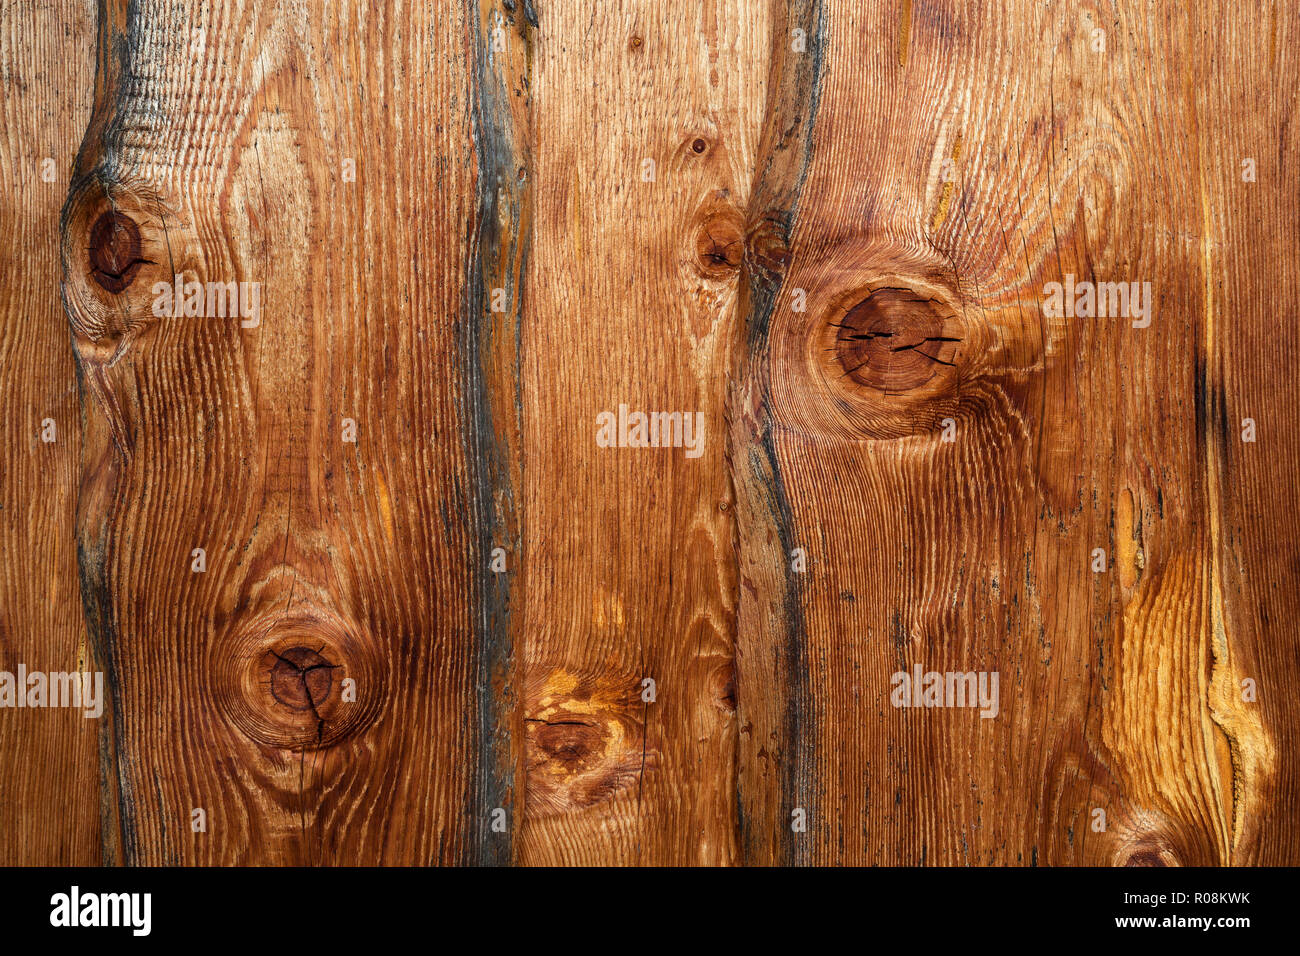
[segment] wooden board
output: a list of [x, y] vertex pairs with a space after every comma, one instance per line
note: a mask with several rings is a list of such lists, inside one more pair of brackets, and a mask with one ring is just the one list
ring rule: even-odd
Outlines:
[[[1266, 618], [1269, 565], [1286, 532], [1265, 532], [1234, 489], [1276, 487], [1292, 447], [1279, 435], [1280, 460], [1239, 438], [1238, 422], [1252, 402], [1281, 416], [1271, 357], [1248, 359], [1237, 342], [1274, 335], [1264, 304], [1296, 280], [1272, 223], [1249, 216], [1294, 146], [1279, 113], [1228, 106], [1245, 84], [1267, 99], [1277, 67], [1278, 17], [1133, 4], [1111, 12], [1011, 5], [990, 10], [940, 3], [883, 3], [833, 9], [824, 32], [808, 166], [780, 297], [750, 361], [763, 416], [746, 447], [765, 469], [752, 487], [758, 530], [807, 551], [808, 574], [784, 583], [791, 598], [775, 607], [779, 579], [763, 539], [745, 535], [766, 588], [742, 589], [740, 646], [776, 618], [786, 645], [776, 680], [799, 692], [756, 705], [787, 757], [783, 815], [802, 808], [811, 820], [806, 836], [756, 835], [758, 858], [880, 864], [1239, 863], [1293, 859], [1288, 829], [1275, 826], [1278, 771], [1295, 716], [1283, 693], [1271, 706], [1244, 699], [1243, 681], [1288, 685], [1294, 678], [1295, 624]], [[997, 673], [997, 713], [893, 706], [894, 673]], [[1048, 282], [1149, 282], [1155, 303], [1141, 318], [1045, 317]], [[1272, 172], [1245, 184], [1241, 162], [1258, 152]], [[1249, 146], [1225, 116], [1248, 122], [1256, 141]], [[1273, 209], [1295, 209], [1295, 200], [1274, 192]], [[796, 312], [794, 290], [806, 290], [806, 311]]]
[[[675, 2], [605, 16], [581, 4], [552, 5], [541, 13], [532, 107], [536, 207], [524, 316], [525, 701], [528, 822], [523, 831], [522, 860], [532, 863], [726, 864], [736, 861], [735, 794], [735, 549], [724, 421], [727, 374], [736, 341], [736, 298], [743, 258], [744, 218], [762, 108], [769, 29], [762, 6]], [[682, 414], [682, 435], [670, 430], [658, 447], [617, 447], [634, 441], [637, 414]], [[608, 422], [615, 447], [604, 447], [601, 425]]]
[[[3, 642], [4, 666], [102, 669], [112, 694], [97, 723], [63, 711], [0, 711], [0, 819], [3, 862], [147, 863], [1140, 865], [1296, 863], [1297, 615], [1295, 391], [1284, 371], [1300, 346], [1284, 308], [1298, 290], [1294, 62], [1300, 26], [1288, 4], [964, 4], [949, 0], [648, 1], [633, 6], [470, 0], [444, 9], [101, 0], [92, 86], [90, 10], [14, 4], [4, 15], [6, 261]], [[235, 282], [239, 315], [154, 311], [175, 276], [200, 284], [203, 313]], [[955, 690], [949, 706], [901, 706], [900, 690], [932, 671]], [[1104, 315], [1051, 312], [1054, 285], [1101, 289]], [[33, 173], [43, 149], [66, 167], [83, 126], [81, 154], [57, 190]], [[71, 342], [57, 322], [56, 229]], [[58, 820], [40, 808], [63, 791], [78, 794]], [[39, 441], [46, 415], [59, 422], [58, 443]], [[964, 674], [983, 702], [956, 698]]]
[[[75, 366], [60, 296], [59, 217], [77, 148], [89, 114], [93, 89], [94, 4], [58, 1], [6, 4], [0, 11], [0, 197], [0, 369], [0, 604], [0, 672], [76, 672], [87, 670], [91, 657], [81, 600], [74, 529], [80, 471], [81, 421]], [[101, 781], [96, 761], [97, 722], [77, 710], [13, 709], [0, 712], [0, 863], [46, 865], [94, 864], [105, 858], [100, 825], [100, 801], [112, 799], [112, 782]]]
[[[475, 20], [415, 10], [396, 15], [357, 4], [336, 9], [240, 8], [148, 2], [101, 9], [99, 94], [65, 215], [64, 242], [70, 316], [87, 405], [79, 538], [90, 625], [114, 689], [113, 734], [104, 772], [117, 780], [120, 859], [128, 863], [438, 863], [468, 861], [488, 851], [489, 821], [481, 791], [498, 787], [494, 746], [479, 717], [486, 655], [475, 608], [485, 494], [474, 430], [482, 424], [476, 232], [467, 228], [479, 207], [470, 56]], [[187, 283], [260, 283], [233, 318], [154, 315], [156, 296], [177, 274]], [[104, 256], [138, 273], [121, 292], [104, 286], [81, 265], [104, 215], [128, 221]]]

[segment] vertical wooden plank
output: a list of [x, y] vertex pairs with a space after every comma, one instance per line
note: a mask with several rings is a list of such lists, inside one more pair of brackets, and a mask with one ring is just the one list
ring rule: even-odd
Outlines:
[[[1204, 306], [1200, 256], [1185, 224], [1199, 218], [1194, 195], [1186, 187], [1199, 165], [1187, 71], [1197, 69], [1187, 12], [1137, 2], [1056, 19], [1049, 25], [1055, 51], [1050, 75], [1054, 132], [1051, 138], [1053, 253], [1041, 281], [1150, 283], [1150, 318], [1068, 316], [1049, 319], [1048, 333], [1064, 328], [1060, 347], [1046, 337], [1045, 395], [1056, 411], [1043, 441], [1056, 435], [1054, 454], [1039, 456], [1041, 473], [1050, 476], [1058, 528], [1066, 529], [1069, 543], [1035, 554], [1034, 572], [1056, 672], [1060, 633], [1088, 634], [1087, 704], [1081, 717], [1088, 750], [1071, 750], [1055, 763], [1061, 780], [1050, 829], [1039, 826], [1038, 846], [1044, 860], [1113, 865], [1204, 864], [1224, 861], [1220, 813], [1224, 783], [1215, 752], [1207, 747], [1213, 718], [1204, 680], [1210, 649], [1205, 601], [1209, 550], [1199, 402]], [[1087, 449], [1082, 469], [1070, 469], [1072, 447]], [[1073, 600], [1045, 600], [1068, 583]], [[1051, 522], [1039, 519], [1038, 541], [1051, 533]], [[1066, 511], [1071, 495], [1084, 507]]]
[[742, 859], [750, 865], [806, 862], [808, 843], [794, 839], [793, 813], [814, 811], [815, 754], [807, 721], [813, 711], [807, 672], [808, 642], [803, 617], [790, 503], [775, 453], [769, 366], [772, 323], [784, 292], [787, 309], [795, 303], [795, 289], [783, 290], [799, 197], [807, 175], [824, 62], [826, 21], [822, 3], [790, 3], [776, 10], [771, 35], [767, 97], [747, 219], [748, 233], [740, 312], [743, 327], [729, 403], [729, 460], [736, 497], [738, 598], [736, 645], [739, 670], [738, 804]]
[[[735, 560], [724, 416], [749, 189], [762, 108], [770, 30], [768, 4], [654, 2], [622, 10], [556, 3], [539, 10], [533, 102], [535, 216], [525, 301], [524, 350], [527, 599], [525, 669], [527, 806], [520, 859], [530, 863], [727, 863], [735, 859]], [[683, 413], [699, 423], [688, 447], [601, 447], [597, 427], [610, 420], [608, 439], [618, 444], [620, 407], [629, 421], [633, 413]]]
[[1117, 454], [1122, 464], [1113, 492], [1116, 621], [1103, 726], [1107, 763], [1123, 798], [1109, 815], [1106, 835], [1090, 833], [1084, 859], [1117, 864], [1227, 864], [1248, 862], [1257, 856], [1252, 819], [1268, 802], [1280, 739], [1265, 723], [1258, 705], [1242, 700], [1241, 687], [1266, 639], [1239, 611], [1233, 619], [1225, 613], [1226, 587], [1241, 584], [1225, 559], [1232, 529], [1225, 497], [1225, 465], [1230, 454], [1225, 417], [1224, 333], [1233, 323], [1222, 311], [1219, 270], [1242, 255], [1216, 236], [1217, 223], [1244, 199], [1225, 170], [1226, 120], [1204, 95], [1230, 63], [1242, 67], [1232, 85], [1246, 85], [1258, 39], [1222, 32], [1221, 25], [1236, 14], [1209, 6], [1176, 10], [1135, 3], [1118, 21], [1134, 79], [1162, 93], [1149, 119], [1150, 140], [1136, 139], [1132, 169], [1142, 172], [1138, 211], [1105, 220], [1148, 224], [1120, 234], [1143, 236], [1131, 258], [1158, 290], [1152, 324], [1120, 356], [1125, 382], [1116, 416]]
[[487, 823], [473, 855], [477, 862], [499, 864], [515, 862], [522, 815], [523, 727], [518, 656], [522, 641], [524, 579], [522, 561], [523, 408], [521, 390], [523, 286], [532, 230], [530, 127], [533, 54], [532, 33], [538, 18], [530, 0], [520, 4], [483, 0], [470, 5], [477, 31], [472, 38], [474, 108], [471, 114], [477, 170], [477, 222], [467, 279], [465, 391], [471, 402], [463, 414], [473, 490], [474, 547], [471, 559], [471, 608], [478, 659], [475, 678], [479, 727], [479, 782], [469, 813], [480, 814]]
[[[73, 533], [81, 430], [75, 369], [58, 292], [58, 219], [76, 147], [90, 109], [94, 5], [81, 1], [9, 4], [0, 11], [0, 73], [5, 88], [0, 110], [0, 221], [5, 224], [0, 246], [0, 447], [0, 669], [16, 684], [20, 667], [29, 674], [93, 671], [82, 613]], [[7, 865], [89, 865], [110, 856], [98, 830], [100, 781], [96, 768], [96, 720], [85, 718], [86, 708], [21, 708], [16, 704], [30, 689], [20, 684], [0, 693], [0, 767], [0, 863]]]
[[[1014, 855], [1026, 836], [1019, 813], [1032, 792], [1027, 779], [999, 780], [1011, 739], [1007, 717], [987, 722], [971, 711], [911, 712], [890, 707], [891, 676], [919, 664], [926, 670], [1007, 670], [1002, 660], [1033, 668], [1038, 634], [1008, 631], [1001, 589], [1025, 578], [1020, 540], [1029, 531], [1020, 492], [1027, 442], [1016, 405], [1025, 402], [1024, 367], [1031, 364], [1013, 289], [1029, 279], [1000, 276], [1000, 233], [973, 235], [963, 216], [945, 217], [952, 187], [941, 188], [940, 165], [974, 137], [997, 139], [1006, 120], [997, 111], [1002, 85], [977, 47], [980, 37], [1010, 26], [944, 5], [827, 5], [816, 118], [782, 294], [773, 309], [760, 374], [769, 381], [769, 459], [787, 503], [781, 558], [793, 569], [791, 550], [806, 555], [807, 568], [794, 585], [801, 646], [785, 665], [805, 686], [801, 712], [786, 725], [781, 752], [808, 754], [806, 780], [790, 784], [773, 819], [785, 860], [825, 863], [985, 863], [995, 853]], [[979, 802], [1006, 799], [1010, 819], [980, 820]], [[944, 419], [956, 421], [962, 440], [943, 445]]]
[[[756, 582], [752, 616], [741, 611], [740, 646], [765, 617], [779, 621], [761, 646], [793, 634], [796, 650], [771, 655], [774, 687], [804, 687], [802, 710], [776, 729], [782, 754], [805, 754], [763, 822], [789, 831], [791, 807], [808, 812], [808, 833], [759, 833], [751, 842], [758, 858], [860, 863], [1225, 862], [1234, 856], [1234, 788], [1265, 793], [1272, 735], [1226, 694], [1248, 667], [1250, 642], [1225, 645], [1214, 581], [1222, 543], [1212, 444], [1207, 447], [1204, 370], [1213, 367], [1214, 315], [1198, 223], [1215, 192], [1187, 188], [1204, 161], [1195, 90], [1212, 63], [1196, 38], [1210, 33], [1207, 15], [1138, 2], [1101, 9], [885, 2], [829, 5], [816, 119], [781, 296], [766, 324], [758, 296], [749, 321], [765, 331], [747, 380], [767, 383], [767, 425], [742, 432], [733, 463], [750, 468], [741, 515], [779, 515], [749, 541], [741, 579]], [[975, 708], [902, 708], [894, 691], [918, 670], [998, 675], [999, 699], [985, 720]], [[1050, 283], [1151, 283], [1151, 325], [1138, 316], [1048, 316], [1043, 309]], [[773, 566], [796, 546], [808, 552], [807, 576], [791, 585]], [[1107, 829], [1093, 832], [1094, 809], [1107, 811]], [[1096, 548], [1107, 566], [1093, 573]]]
[[[86, 413], [79, 537], [88, 619], [113, 685], [114, 731], [104, 770], [116, 783], [123, 859], [131, 863], [451, 863], [483, 858], [488, 830], [482, 797], [508, 789], [508, 768], [480, 766], [488, 753], [476, 682], [497, 660], [483, 651], [472, 586], [486, 486], [466, 458], [478, 445], [467, 419], [482, 411], [472, 369], [480, 318], [465, 313], [482, 272], [471, 257], [477, 215], [471, 65], [479, 28], [477, 10], [340, 4], [275, 7], [108, 0], [101, 10], [98, 96], [64, 220], [65, 294], [82, 376]], [[260, 282], [260, 307], [233, 318], [154, 315], [154, 298], [177, 273], [185, 282]], [[92, 232], [105, 215], [111, 227], [98, 254], [110, 267], [100, 283], [85, 266]], [[206, 833], [191, 825], [195, 808], [206, 811]]]
[[1294, 594], [1300, 593], [1300, 564], [1296, 559], [1295, 517], [1300, 506], [1294, 477], [1300, 470], [1300, 442], [1294, 429], [1295, 391], [1287, 370], [1295, 365], [1299, 340], [1288, 310], [1300, 290], [1300, 206], [1293, 186], [1300, 145], [1294, 130], [1297, 21], [1285, 3], [1268, 3], [1245, 8], [1223, 3], [1193, 10], [1187, 39], [1195, 58], [1187, 75], [1198, 147], [1196, 190], [1201, 222], [1189, 230], [1201, 259], [1204, 318], [1197, 414], [1206, 479], [1209, 556], [1207, 599], [1212, 662], [1208, 675], [1215, 749], [1222, 767], [1222, 860], [1235, 865], [1280, 865], [1296, 860], [1297, 840], [1292, 812], [1298, 789], [1294, 741], [1300, 730], [1300, 712], [1288, 690], [1300, 679]]

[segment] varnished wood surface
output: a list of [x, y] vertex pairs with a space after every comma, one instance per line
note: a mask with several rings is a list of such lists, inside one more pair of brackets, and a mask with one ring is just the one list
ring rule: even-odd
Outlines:
[[[423, 5], [39, 1], [1, 10], [4, 433], [0, 670], [102, 670], [111, 692], [98, 721], [66, 709], [0, 709], [0, 863], [1234, 865], [1296, 864], [1299, 574], [1294, 300], [1300, 287], [1294, 76], [1300, 21], [1296, 4], [845, 2], [465, 2]], [[894, 707], [895, 673], [996, 672], [998, 710]], [[257, 321], [154, 313], [155, 287], [182, 281], [261, 283]], [[1050, 283], [1150, 283], [1151, 321], [1045, 313]], [[698, 415], [697, 447], [605, 447], [599, 423], [638, 411]]]

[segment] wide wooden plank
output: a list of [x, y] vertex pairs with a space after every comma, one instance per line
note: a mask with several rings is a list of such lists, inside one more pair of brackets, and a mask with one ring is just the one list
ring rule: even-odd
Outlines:
[[[755, 512], [767, 505], [783, 544], [807, 549], [808, 571], [779, 604], [770, 553], [755, 580], [766, 587], [740, 618], [741, 645], [768, 607], [780, 606], [789, 645], [775, 679], [802, 691], [781, 729], [781, 750], [795, 759], [779, 823], [804, 810], [808, 831], [756, 840], [756, 854], [831, 863], [1227, 863], [1257, 858], [1254, 818], [1270, 801], [1275, 755], [1293, 719], [1279, 700], [1270, 727], [1239, 689], [1258, 655], [1285, 653], [1286, 631], [1267, 637], [1251, 628], [1244, 600], [1230, 624], [1224, 611], [1225, 533], [1243, 555], [1258, 546], [1234, 534], [1223, 495], [1227, 432], [1215, 435], [1213, 403], [1225, 402], [1214, 220], [1228, 218], [1243, 194], [1227, 170], [1228, 132], [1211, 160], [1201, 131], [1217, 122], [1204, 83], [1252, 74], [1265, 33], [1240, 26], [1227, 68], [1208, 37], [1225, 13], [1128, 3], [1107, 15], [1063, 6], [884, 3], [831, 6], [807, 179], [802, 185], [790, 264], [752, 376], [769, 381], [770, 438], [748, 443], [750, 458], [770, 460], [770, 474], [751, 488]], [[1149, 283], [1149, 313], [1048, 315], [1051, 283]], [[999, 693], [979, 707], [911, 709], [895, 690], [929, 672], [997, 676]], [[1238, 266], [1239, 297], [1261, 298], [1266, 279]]]
[[[363, 4], [235, 7], [181, 2], [109, 3], [101, 9], [98, 96], [66, 214], [64, 248], [69, 308], [87, 407], [79, 535], [89, 621], [113, 685], [114, 740], [103, 772], [116, 781], [122, 860], [129, 863], [415, 863], [471, 861], [487, 851], [491, 809], [482, 805], [510, 785], [482, 720], [476, 682], [488, 670], [472, 579], [487, 562], [476, 527], [491, 483], [469, 465], [485, 397], [477, 382], [481, 269], [475, 263], [478, 196], [472, 69], [480, 24], [471, 10], [387, 9]], [[156, 315], [156, 299], [177, 274], [186, 283], [243, 283], [237, 317]]]

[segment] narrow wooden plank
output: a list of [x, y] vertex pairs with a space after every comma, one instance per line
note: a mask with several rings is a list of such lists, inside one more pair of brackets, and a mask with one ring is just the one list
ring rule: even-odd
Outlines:
[[[69, 310], [87, 407], [79, 536], [89, 622], [112, 676], [116, 752], [106, 750], [106, 772], [116, 783], [123, 860], [130, 863], [453, 863], [491, 856], [486, 797], [508, 791], [508, 766], [493, 754], [476, 684], [500, 659], [481, 645], [489, 597], [474, 588], [485, 489], [497, 487], [468, 463], [481, 441], [470, 428], [484, 401], [469, 360], [486, 361], [479, 316], [465, 314], [492, 268], [474, 264], [478, 188], [471, 73], [479, 19], [477, 4], [451, 10], [378, 8], [352, 3], [271, 8], [112, 0], [102, 6], [97, 104], [65, 215], [63, 248]], [[260, 307], [233, 318], [154, 316], [155, 285], [180, 273], [188, 282], [260, 282]], [[110, 228], [100, 239], [101, 283], [85, 267], [92, 232], [106, 214]], [[195, 809], [206, 811], [206, 832], [195, 832]]]
[[471, 560], [471, 603], [478, 660], [476, 679], [480, 778], [469, 812], [486, 820], [473, 860], [498, 865], [515, 861], [522, 811], [524, 740], [519, 649], [522, 645], [524, 579], [522, 556], [523, 409], [521, 391], [523, 284], [532, 231], [531, 130], [532, 31], [538, 24], [531, 0], [519, 5], [483, 0], [478, 5], [477, 32], [471, 36], [475, 106], [471, 114], [477, 170], [477, 227], [467, 280], [465, 387], [470, 403], [463, 414], [474, 495], [475, 540]]
[[[532, 104], [535, 208], [523, 331], [526, 605], [525, 698], [528, 806], [519, 859], [529, 863], [729, 863], [736, 859], [734, 618], [736, 578], [724, 415], [749, 188], [760, 126], [771, 27], [766, 3], [694, 4], [664, 0], [622, 10], [561, 3], [539, 8]], [[597, 430], [608, 413], [615, 443], [622, 413], [684, 413], [697, 428], [674, 447], [601, 447]]]
[[1296, 365], [1300, 340], [1288, 311], [1300, 290], [1300, 202], [1293, 187], [1300, 143], [1295, 134], [1297, 18], [1287, 4], [1273, 2], [1245, 8], [1225, 3], [1198, 9], [1188, 28], [1195, 69], [1187, 73], [1198, 147], [1195, 187], [1200, 218], [1186, 229], [1201, 260], [1205, 316], [1198, 412], [1205, 466], [1210, 549], [1207, 596], [1212, 665], [1208, 674], [1214, 741], [1223, 773], [1222, 860], [1237, 865], [1293, 864], [1299, 851], [1293, 811], [1300, 786], [1293, 742], [1300, 733], [1300, 711], [1290, 691], [1300, 679], [1299, 634], [1293, 596], [1300, 591], [1296, 525], [1300, 504], [1294, 475], [1300, 472], [1300, 439], [1292, 426], [1297, 395], [1288, 370]]
[[[29, 674], [94, 672], [95, 666], [82, 613], [73, 531], [79, 475], [80, 425], [76, 372], [58, 289], [59, 264], [58, 221], [72, 163], [91, 105], [95, 5], [80, 0], [7, 4], [0, 11], [0, 73], [5, 88], [0, 110], [0, 222], [6, 224], [0, 242], [0, 445], [4, 448], [0, 477], [0, 669], [16, 682], [20, 666]], [[99, 721], [84, 715], [95, 708], [16, 708], [32, 689], [21, 684], [9, 689], [0, 721], [0, 865], [92, 865], [112, 857], [111, 840], [101, 843], [96, 741]]]
[[743, 327], [728, 408], [729, 461], [736, 498], [737, 569], [739, 580], [736, 645], [740, 669], [738, 792], [743, 860], [750, 864], [772, 865], [807, 860], [808, 843], [794, 839], [794, 813], [813, 811], [816, 756], [806, 721], [812, 711], [806, 654], [809, 646], [800, 597], [801, 572], [792, 529], [791, 506], [775, 453], [769, 365], [773, 317], [782, 306], [794, 307], [796, 290], [783, 290], [799, 197], [808, 172], [826, 45], [826, 9], [818, 2], [788, 4], [774, 17], [768, 72], [768, 93], [748, 212], [747, 250], [740, 311]]

